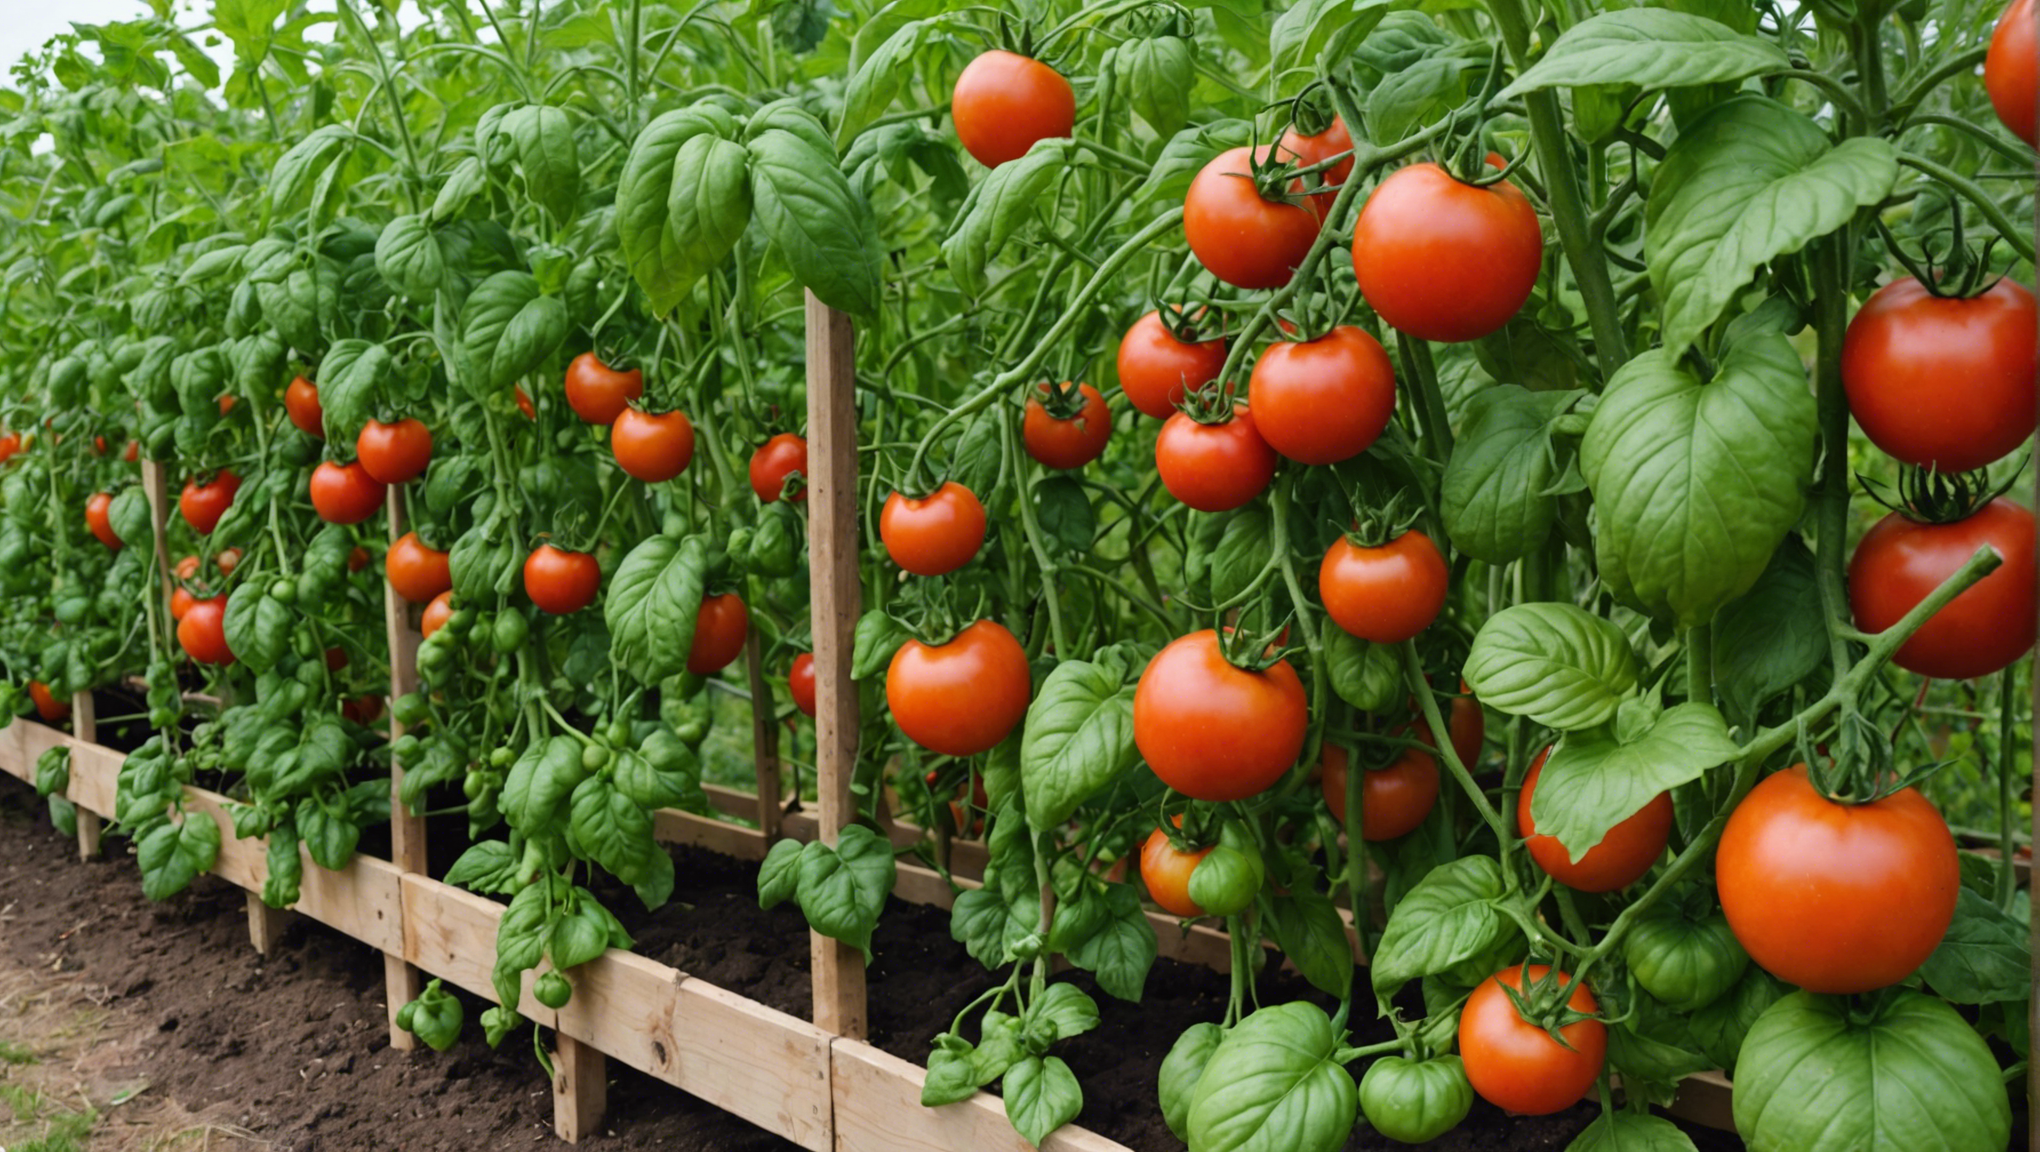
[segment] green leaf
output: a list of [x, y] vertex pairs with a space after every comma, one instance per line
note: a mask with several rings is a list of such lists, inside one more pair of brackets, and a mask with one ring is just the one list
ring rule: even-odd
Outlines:
[[974, 1047], [957, 1037], [946, 1034], [938, 1039], [938, 1046], [930, 1053], [920, 1101], [925, 1108], [964, 1101], [976, 1094], [979, 1084], [975, 1074]]
[[1621, 744], [1602, 728], [1569, 733], [1555, 746], [1543, 768], [1532, 801], [1532, 814], [1538, 833], [1556, 837], [1574, 862], [1601, 842], [1611, 828], [1636, 813], [1662, 793], [1703, 776], [1708, 769], [1733, 759], [1739, 750], [1718, 710], [1710, 704], [1686, 702], [1665, 710], [1637, 740]]
[[1852, 1009], [1851, 999], [1797, 992], [1770, 1006], [1751, 1029], [1740, 1054], [1732, 1106], [1737, 1129], [1753, 1149], [1790, 1149], [1794, 1152], [1915, 1152], [1920, 1149], [2005, 1149], [2010, 1136], [2010, 1105], [1998, 1063], [1981, 1037], [1945, 1002], [1913, 992], [1897, 991], [1863, 1009]]
[[384, 346], [357, 339], [344, 339], [334, 343], [320, 363], [318, 380], [323, 426], [328, 440], [350, 446], [386, 396], [392, 367], [391, 357]]
[[607, 914], [595, 900], [583, 890], [575, 889], [580, 895], [579, 908], [559, 916], [553, 921], [547, 951], [556, 970], [566, 970], [599, 958], [610, 946]]
[[1687, 1020], [1689, 1030], [1697, 1044], [1716, 1066], [1732, 1073], [1746, 1034], [1765, 1010], [1785, 994], [1785, 987], [1755, 964], [1749, 964], [1737, 984], [1714, 1002], [1694, 1011]]
[[1400, 70], [1385, 76], [1368, 95], [1365, 110], [1369, 131], [1384, 139], [1399, 138], [1448, 114], [1466, 98], [1464, 74], [1471, 67], [1487, 64], [1487, 45], [1450, 43], [1431, 51]]
[[835, 136], [836, 147], [846, 150], [852, 141], [873, 121], [881, 116], [898, 95], [903, 84], [911, 75], [912, 59], [936, 24], [921, 20], [911, 20], [901, 26], [860, 61], [844, 92], [842, 117]]
[[1709, 1069], [1711, 1063], [1706, 1056], [1687, 1048], [1644, 1035], [1632, 1021], [1610, 1026], [1608, 1059], [1611, 1065], [1621, 1070], [1627, 1090], [1648, 1098], [1654, 1105], [1668, 1106], [1675, 1096], [1679, 1082], [1689, 1075]]
[[513, 764], [504, 782], [500, 802], [502, 813], [512, 827], [530, 837], [561, 827], [570, 797], [585, 775], [580, 746], [571, 737], [555, 736], [548, 739], [533, 742]]
[[1380, 713], [1391, 711], [1406, 702], [1403, 666], [1398, 646], [1377, 644], [1354, 637], [1341, 628], [1323, 629], [1325, 667], [1333, 691], [1348, 704], [1363, 712]]
[[384, 228], [377, 240], [375, 261], [378, 272], [393, 289], [420, 304], [432, 304], [435, 292], [444, 282], [444, 257], [437, 238], [424, 217], [419, 215], [405, 215], [397, 218]]
[[1357, 1089], [1351, 1076], [1334, 1058], [1341, 1043], [1324, 1011], [1307, 1002], [1293, 1002], [1257, 1010], [1239, 1023], [1212, 1054], [1197, 1085], [1187, 1120], [1188, 1144], [1198, 1152], [1334, 1152], [1344, 1146], [1357, 1117]]
[[810, 924], [817, 932], [860, 948], [869, 963], [871, 933], [896, 880], [896, 867], [891, 842], [861, 824], [844, 829], [834, 849], [818, 841], [807, 844], [800, 856], [797, 899]]
[[1077, 1036], [1096, 1028], [1099, 1022], [1099, 1011], [1094, 1001], [1080, 989], [1068, 982], [1048, 985], [1041, 995], [1028, 1004], [1023, 1019], [1023, 1030], [1030, 1035], [1040, 1036], [1044, 1047], [1055, 1040]]
[[1626, 637], [1617, 626], [1568, 603], [1530, 603], [1511, 606], [1489, 618], [1476, 635], [1462, 673], [1472, 691], [1485, 705], [1565, 732], [1591, 727], [1612, 719], [1622, 698], [1637, 685], [1638, 663]]
[[1270, 54], [1277, 73], [1292, 68], [1312, 66], [1337, 33], [1347, 45], [1361, 40], [1392, 10], [1418, 8], [1418, 0], [1299, 0], [1276, 18], [1269, 31]]
[[47, 749], [36, 758], [33, 784], [38, 797], [60, 796], [67, 791], [70, 777], [70, 750], [68, 746], [58, 745]]
[[1608, 12], [1580, 22], [1561, 35], [1537, 62], [1496, 97], [1502, 100], [1553, 87], [1630, 84], [1648, 90], [1738, 81], [1790, 71], [1791, 63], [1785, 52], [1772, 42], [1744, 34], [1714, 20], [1665, 8], [1641, 7]]
[[2023, 1001], [2033, 996], [2029, 934], [2025, 924], [1989, 899], [1966, 887], [1960, 889], [1954, 917], [1941, 943], [1922, 966], [1919, 974], [1935, 992], [1953, 1003], [1974, 1004]]
[[1348, 937], [1344, 922], [1330, 898], [1310, 887], [1298, 887], [1291, 895], [1274, 897], [1269, 904], [1268, 933], [1309, 983], [1329, 995], [1343, 998], [1351, 990], [1355, 965], [1352, 942]]
[[1374, 987], [1383, 996], [1391, 995], [1411, 979], [1442, 972], [1465, 960], [1485, 953], [1515, 929], [1494, 906], [1505, 890], [1498, 863], [1486, 856], [1469, 856], [1435, 867], [1397, 904], [1391, 914], [1369, 970]]
[[342, 125], [330, 124], [313, 130], [281, 156], [272, 171], [269, 182], [270, 214], [276, 217], [287, 217], [304, 200], [313, 183], [331, 167], [353, 138], [353, 133]]
[[1566, 1152], [1694, 1152], [1695, 1147], [1690, 1137], [1674, 1123], [1661, 1117], [1633, 1112], [1606, 1110], [1567, 1147]]
[[177, 283], [181, 286], [187, 286], [234, 274], [240, 270], [243, 256], [248, 250], [248, 245], [230, 244], [210, 250], [199, 256], [179, 275]]
[[471, 845], [445, 874], [445, 882], [479, 892], [494, 894], [509, 894], [516, 891], [516, 874], [519, 860], [507, 842], [500, 840], [487, 840]]
[[1156, 933], [1131, 886], [1115, 884], [1105, 887], [1102, 896], [1108, 916], [1097, 929], [1066, 953], [1066, 958], [1077, 967], [1093, 973], [1101, 990], [1118, 999], [1138, 1003], [1159, 948]]
[[[1144, 203], [1152, 200], [1181, 202], [1195, 176], [1216, 154], [1254, 142], [1253, 124], [1244, 119], [1223, 119], [1199, 126], [1194, 125], [1179, 132], [1164, 145], [1144, 181], [1129, 197], [1132, 203]], [[1024, 162], [1024, 158], [1003, 166], [994, 173]]]
[[337, 871], [345, 867], [352, 858], [360, 837], [360, 827], [343, 811], [330, 810], [319, 798], [308, 796], [299, 802], [296, 812], [297, 830], [314, 862], [329, 871]]
[[650, 122], [635, 139], [617, 185], [615, 219], [624, 260], [649, 298], [654, 315], [665, 315], [685, 296], [699, 275], [686, 249], [694, 240], [675, 234], [669, 226], [669, 203], [675, 180], [677, 155], [688, 141], [703, 134], [727, 140], [735, 135], [735, 123], [725, 111], [713, 105], [701, 104], [688, 109], [663, 114]]
[[1136, 114], [1164, 139], [1181, 130], [1189, 118], [1191, 95], [1197, 79], [1190, 44], [1176, 35], [1124, 40], [1113, 56], [1120, 82]]
[[303, 863], [299, 850], [300, 842], [294, 820], [286, 818], [269, 831], [265, 851], [265, 874], [261, 897], [265, 904], [274, 908], [286, 908], [296, 903], [301, 894]]
[[758, 880], [759, 902], [761, 909], [768, 910], [794, 897], [797, 890], [803, 845], [798, 841], [783, 839], [774, 843], [761, 865]]
[[137, 863], [142, 876], [144, 896], [153, 901], [161, 901], [184, 890], [199, 875], [209, 870], [216, 860], [221, 841], [220, 829], [210, 816], [202, 812], [185, 812], [182, 822], [160, 824], [143, 838], [137, 848]]
[[630, 885], [642, 881], [652, 868], [650, 856], [663, 853], [653, 838], [653, 822], [649, 811], [615, 788], [604, 774], [587, 776], [575, 789], [570, 800], [570, 825], [574, 838], [588, 859]]
[[1653, 192], [1646, 206], [1645, 256], [1652, 283], [1663, 304], [1663, 347], [1654, 355], [1673, 365], [1751, 283], [1760, 267], [1846, 225], [1860, 209], [1879, 204], [1893, 189], [1899, 172], [1893, 145], [1879, 137], [1854, 137], [1834, 147], [1821, 127], [1797, 111], [1764, 97], [1744, 94], [1718, 104], [1679, 133], [1653, 178]]
[[755, 214], [767, 237], [785, 260], [796, 281], [824, 303], [852, 315], [869, 315], [877, 308], [881, 287], [881, 267], [884, 255], [871, 209], [850, 186], [834, 154], [787, 130], [772, 127], [744, 145], [750, 154], [750, 177]]
[[1039, 1146], [1058, 1128], [1074, 1120], [1082, 1108], [1082, 1092], [1075, 1075], [1061, 1059], [1053, 1056], [1042, 1058], [1028, 1056], [1007, 1069], [1002, 1085], [1006, 1113], [1013, 1126], [1029, 1143]]
[[668, 729], [662, 729], [648, 738], [640, 752], [622, 750], [617, 753], [612, 767], [616, 789], [633, 802], [646, 809], [692, 806], [701, 796], [699, 761], [696, 753]]
[[988, 284], [986, 269], [1013, 234], [1034, 217], [1060, 179], [1069, 172], [1074, 145], [1060, 137], [1038, 141], [1024, 156], [995, 168], [971, 190], [942, 246], [945, 261], [958, 284], [972, 295], [982, 294]]
[[563, 109], [542, 105], [527, 105], [510, 111], [502, 119], [499, 130], [507, 133], [513, 143], [530, 197], [564, 226], [574, 221], [581, 180], [581, 166], [571, 119]]
[[1558, 498], [1553, 488], [1563, 466], [1552, 442], [1552, 423], [1582, 396], [1582, 392], [1533, 392], [1511, 383], [1477, 393], [1466, 405], [1461, 431], [1441, 481], [1441, 516], [1455, 549], [1497, 566], [1522, 558], [1543, 545], [1556, 519]]
[[1712, 627], [1713, 677], [1731, 717], [1741, 723], [1751, 720], [1765, 703], [1811, 674], [1828, 655], [1828, 642], [1812, 553], [1797, 536], [1787, 535], [1752, 589], [1719, 611]]
[[1708, 623], [1719, 609], [1752, 588], [1803, 509], [1803, 483], [1812, 470], [1816, 424], [1815, 403], [1798, 356], [1782, 333], [1758, 330], [1733, 341], [1724, 352], [1713, 380], [1703, 383], [1662, 348], [1637, 355], [1611, 378], [1581, 444], [1580, 465], [1597, 505], [1596, 557], [1602, 577], [1619, 598], [1685, 627]]
[[1038, 830], [1050, 830], [1067, 821], [1080, 805], [1133, 765], [1139, 754], [1133, 740], [1133, 690], [1110, 671], [1095, 664], [1072, 660], [1061, 663], [1049, 673], [1028, 710], [1021, 749], [1021, 781], [1029, 823]]
[[752, 215], [748, 152], [740, 144], [705, 133], [689, 138], [676, 153], [672, 185], [667, 204], [667, 226], [676, 251], [672, 274], [687, 287], [725, 261], [739, 240]]
[[518, 378], [536, 369], [563, 341], [570, 325], [564, 304], [556, 298], [542, 295], [538, 281], [528, 273], [504, 270], [487, 278], [470, 293], [462, 314], [463, 386], [477, 398], [510, 388]]
[[895, 654], [912, 636], [906, 627], [882, 610], [874, 609], [863, 614], [855, 626], [851, 674], [853, 680], [862, 681], [887, 669]]
[[462, 159], [447, 175], [428, 214], [433, 223], [442, 223], [459, 216], [469, 202], [487, 187], [488, 171], [482, 160], [473, 156]]
[[612, 658], [642, 683], [649, 686], [684, 671], [702, 601], [706, 564], [704, 545], [697, 535], [678, 541], [664, 535], [653, 535], [640, 542], [623, 560], [610, 580], [604, 604], [604, 619], [610, 633]]
[[1042, 530], [1064, 551], [1080, 557], [1088, 553], [1096, 534], [1096, 517], [1087, 493], [1079, 482], [1067, 476], [1049, 476], [1039, 481], [1033, 488]]
[[1248, 589], [1274, 556], [1272, 517], [1262, 508], [1250, 507], [1228, 515], [1215, 547], [1211, 551], [1208, 577], [1212, 599], [1221, 604], [1228, 603]]
[[257, 673], [270, 670], [290, 647], [293, 624], [291, 609], [269, 597], [267, 584], [261, 580], [241, 583], [229, 597], [224, 620], [225, 637], [229, 648], [237, 659]]
[[1189, 1112], [1193, 1098], [1211, 1058], [1225, 1038], [1226, 1031], [1217, 1024], [1201, 1022], [1192, 1025], [1180, 1035], [1165, 1057], [1159, 1070], [1158, 1096], [1164, 1119], [1170, 1130], [1180, 1140], [1187, 1140]]

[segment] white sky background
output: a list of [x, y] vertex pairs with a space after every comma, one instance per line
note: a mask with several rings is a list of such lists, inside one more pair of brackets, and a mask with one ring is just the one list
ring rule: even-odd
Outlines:
[[[70, 31], [72, 23], [98, 24], [142, 18], [152, 14], [147, 0], [0, 0], [0, 86], [8, 83], [8, 73], [23, 56], [40, 48], [51, 36]], [[190, 27], [210, 21], [211, 0], [176, 0], [172, 11], [179, 26]], [[194, 38], [220, 64], [223, 75], [233, 69], [233, 45], [207, 31]], [[407, 28], [422, 21], [414, 5], [405, 3], [398, 20]], [[330, 40], [334, 26], [329, 23], [312, 26], [306, 37], [312, 40]], [[218, 44], [206, 45], [207, 38], [218, 39]], [[332, 9], [331, 3], [313, 7]]]

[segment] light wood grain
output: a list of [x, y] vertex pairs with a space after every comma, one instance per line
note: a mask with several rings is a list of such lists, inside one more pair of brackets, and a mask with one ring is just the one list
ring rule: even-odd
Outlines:
[[[837, 1152], [1034, 1152], [1034, 1147], [1013, 1130], [1000, 1099], [982, 1091], [965, 1101], [930, 1109], [922, 1106], [919, 1100], [925, 1069], [859, 1041], [841, 1038], [832, 1046]], [[1039, 1152], [1129, 1152], [1124, 1146], [1073, 1124], [1053, 1132]]]
[[599, 1129], [606, 1107], [606, 1059], [602, 1053], [564, 1033], [559, 1033], [552, 1058], [554, 1066], [553, 1093], [555, 1133], [566, 1143], [576, 1144]]
[[250, 940], [252, 946], [259, 955], [268, 957], [280, 942], [287, 918], [287, 912], [282, 909], [271, 908], [263, 902], [257, 891], [244, 892]]
[[753, 722], [754, 756], [756, 791], [751, 812], [743, 814], [754, 819], [768, 842], [776, 838], [782, 813], [779, 800], [782, 785], [778, 726], [775, 720], [776, 703], [764, 675], [760, 637], [757, 628], [749, 628], [746, 633], [744, 651], [750, 693]]
[[761, 861], [770, 846], [762, 832], [721, 821], [712, 817], [670, 809], [662, 809], [654, 812], [654, 838], [662, 842], [696, 846], [744, 860]]
[[[386, 640], [390, 672], [389, 699], [385, 702], [389, 713], [389, 738], [393, 742], [405, 733], [405, 726], [395, 719], [395, 700], [417, 690], [416, 654], [420, 638], [411, 621], [411, 606], [389, 585], [386, 570], [383, 585]], [[426, 822], [423, 816], [411, 813], [402, 800], [404, 769], [397, 756], [390, 755], [391, 862], [400, 872], [427, 872]], [[424, 982], [420, 973], [403, 961], [401, 938], [402, 918], [399, 914], [399, 946], [385, 955], [385, 997], [391, 1008], [389, 1042], [395, 1050], [414, 1051], [419, 1043], [413, 1034], [395, 1025], [395, 1009], [419, 994]], [[390, 487], [386, 502], [389, 541], [393, 543], [406, 532], [404, 488], [400, 485]]]
[[[79, 807], [75, 814], [76, 836], [80, 858], [85, 861], [100, 855], [103, 829], [102, 819], [98, 813]], [[83, 744], [90, 745], [96, 742], [96, 705], [91, 691], [82, 691], [74, 694], [72, 709], [72, 732], [74, 739]]]

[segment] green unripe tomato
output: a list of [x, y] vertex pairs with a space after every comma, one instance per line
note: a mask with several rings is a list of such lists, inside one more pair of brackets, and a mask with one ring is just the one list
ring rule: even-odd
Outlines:
[[397, 698], [392, 704], [392, 715], [400, 723], [408, 727], [419, 725], [429, 717], [429, 703], [421, 693], [411, 692]]
[[480, 796], [485, 789], [486, 781], [480, 773], [470, 772], [464, 775], [462, 788], [465, 798], [472, 801]]
[[507, 747], [499, 747], [491, 750], [488, 760], [491, 767], [499, 770], [508, 768], [514, 761], [515, 753]]
[[1222, 829], [1219, 842], [1194, 867], [1188, 885], [1189, 898], [1209, 914], [1217, 916], [1237, 915], [1252, 906], [1265, 881], [1265, 868], [1260, 851], [1241, 825], [1230, 822]]
[[1624, 957], [1640, 987], [1676, 1011], [1686, 1014], [1713, 1003], [1737, 983], [1748, 966], [1750, 957], [1734, 936], [1723, 913], [1717, 910], [1700, 920], [1691, 919], [1678, 910], [1659, 907], [1636, 919], [1623, 945]]
[[572, 997], [572, 988], [569, 982], [557, 971], [549, 971], [540, 976], [534, 984], [533, 992], [534, 998], [547, 1008], [558, 1009], [565, 1007]]
[[589, 772], [598, 771], [610, 762], [611, 754], [608, 749], [596, 744], [590, 744], [583, 747], [581, 758], [583, 768]]
[[496, 618], [491, 637], [492, 645], [497, 653], [507, 655], [523, 647], [529, 635], [529, 625], [522, 612], [513, 607], [504, 609]]
[[280, 603], [287, 604], [294, 603], [297, 598], [298, 589], [294, 581], [287, 578], [280, 578], [273, 582], [269, 590], [270, 598]]
[[296, 631], [293, 638], [293, 651], [299, 658], [309, 660], [322, 654], [316, 637], [310, 629]]
[[629, 747], [632, 743], [632, 732], [630, 723], [623, 719], [618, 719], [611, 722], [607, 730], [607, 737], [611, 745], [617, 747]]
[[396, 1020], [398, 1027], [408, 1032], [413, 1029], [417, 1010], [416, 1001], [406, 1003], [400, 1007]]
[[1435, 1140], [1462, 1122], [1471, 1108], [1474, 1094], [1459, 1055], [1447, 1055], [1419, 1062], [1391, 1054], [1376, 1060], [1363, 1076], [1359, 1086], [1359, 1104], [1369, 1123], [1382, 1135], [1403, 1143], [1417, 1144]]

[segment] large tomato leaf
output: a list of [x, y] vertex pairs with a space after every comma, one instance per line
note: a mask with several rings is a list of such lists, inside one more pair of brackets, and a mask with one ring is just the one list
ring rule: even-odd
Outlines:
[[1557, 39], [1542, 57], [1499, 95], [1500, 100], [1547, 88], [1592, 85], [1626, 85], [1656, 89], [1735, 81], [1790, 71], [1791, 61], [1779, 46], [1703, 16], [1659, 8], [1633, 8], [1604, 13], [1576, 24]]
[[1552, 440], [1552, 423], [1584, 394], [1579, 392], [1534, 392], [1515, 385], [1504, 385], [1478, 393], [1467, 403], [1462, 431], [1441, 480], [1441, 516], [1455, 549], [1492, 564], [1504, 564], [1527, 555], [1545, 542], [1557, 517], [1556, 481], [1562, 466]]
[[1067, 660], [1049, 673], [1028, 710], [1020, 753], [1022, 789], [1029, 823], [1043, 831], [1060, 826], [1088, 799], [1133, 765], [1138, 754], [1133, 735], [1133, 688], [1107, 669], [1085, 661]]
[[1188, 1116], [1194, 1096], [1212, 1056], [1225, 1038], [1226, 1031], [1217, 1024], [1203, 1022], [1192, 1025], [1179, 1036], [1161, 1063], [1158, 1080], [1158, 1095], [1165, 1122], [1173, 1134], [1187, 1142]]
[[1625, 742], [1604, 727], [1569, 733], [1555, 746], [1543, 768], [1532, 801], [1532, 814], [1538, 833], [1555, 837], [1575, 861], [1601, 842], [1609, 830], [1670, 789], [1700, 778], [1707, 770], [1734, 757], [1738, 750], [1719, 711], [1711, 704], [1686, 702], [1663, 711], [1647, 729]]
[[871, 933], [896, 880], [896, 866], [890, 842], [862, 824], [846, 828], [834, 848], [817, 840], [804, 846], [799, 861], [796, 898], [814, 931], [860, 948], [869, 963]]
[[930, 33], [941, 27], [937, 21], [911, 20], [902, 25], [860, 61], [851, 76], [843, 95], [843, 110], [834, 139], [837, 147], [846, 150], [852, 141], [874, 120], [878, 119], [898, 95], [902, 86], [912, 75], [912, 60]]
[[1690, 1137], [1670, 1121], [1658, 1116], [1624, 1111], [1606, 1110], [1568, 1146], [1566, 1152], [1693, 1152], [1695, 1147]]
[[1388, 996], [1412, 979], [1437, 973], [1489, 951], [1515, 930], [1494, 905], [1505, 890], [1499, 864], [1488, 856], [1469, 856], [1433, 868], [1393, 909], [1369, 970], [1376, 993]]
[[1828, 655], [1828, 640], [1813, 555], [1799, 537], [1787, 535], [1750, 591], [1725, 606], [1716, 616], [1712, 629], [1713, 676], [1730, 718], [1740, 723], [1750, 721], [1763, 704], [1814, 672]]
[[648, 298], [654, 315], [667, 314], [686, 294], [701, 274], [689, 249], [695, 239], [675, 234], [669, 226], [670, 201], [677, 173], [676, 159], [684, 143], [704, 133], [722, 139], [734, 138], [737, 127], [727, 112], [712, 104], [700, 104], [687, 109], [665, 113], [651, 121], [637, 136], [619, 177], [615, 205], [615, 218], [623, 258]]
[[1040, 210], [1060, 178], [1068, 174], [1073, 147], [1068, 140], [1052, 138], [1038, 141], [1024, 156], [999, 166], [971, 189], [942, 248], [946, 264], [961, 287], [973, 294], [981, 294], [988, 285], [986, 269], [1010, 238]]
[[1061, 1058], [1028, 1056], [1015, 1063], [1006, 1071], [1002, 1085], [1007, 1116], [1017, 1131], [1032, 1144], [1040, 1146], [1053, 1131], [1076, 1118], [1082, 1107], [1081, 1088], [1074, 1074]]
[[1392, 10], [1418, 8], [1418, 0], [1299, 0], [1279, 15], [1269, 27], [1269, 45], [1273, 66], [1279, 70], [1313, 65], [1321, 51], [1328, 47], [1336, 35], [1346, 45], [1363, 39]]
[[1617, 626], [1568, 603], [1534, 603], [1511, 606], [1489, 618], [1476, 635], [1462, 672], [1470, 688], [1485, 705], [1564, 732], [1591, 727], [1612, 720], [1623, 698], [1635, 687], [1638, 675], [1637, 661], [1626, 636]]
[[503, 116], [500, 129], [511, 138], [530, 196], [564, 226], [573, 221], [581, 183], [581, 166], [571, 118], [561, 108], [542, 105], [525, 105]]
[[1126, 91], [1134, 112], [1160, 136], [1167, 138], [1183, 128], [1189, 118], [1191, 95], [1197, 79], [1189, 43], [1177, 36], [1133, 37], [1121, 43], [1111, 54], [1112, 63]]
[[1334, 1058], [1339, 1039], [1322, 1009], [1306, 1002], [1293, 1002], [1257, 1010], [1239, 1023], [1211, 1055], [1197, 1084], [1186, 1123], [1190, 1152], [1333, 1152], [1343, 1146], [1357, 1117], [1357, 1088], [1350, 1074]]
[[1065, 956], [1074, 966], [1092, 972], [1102, 990], [1118, 999], [1136, 1003], [1142, 998], [1145, 982], [1158, 953], [1158, 941], [1153, 924], [1149, 921], [1134, 890], [1126, 884], [1106, 885], [1100, 898], [1107, 916], [1097, 928], [1068, 949]]
[[161, 823], [141, 839], [137, 849], [137, 863], [142, 876], [144, 896], [153, 901], [161, 901], [183, 890], [199, 875], [209, 870], [216, 861], [221, 842], [221, 831], [211, 816], [203, 812], [186, 812], [182, 821]]
[[642, 683], [650, 685], [684, 671], [702, 601], [706, 562], [705, 548], [698, 535], [679, 540], [657, 534], [645, 539], [626, 556], [609, 581], [603, 615], [611, 636], [611, 653], [616, 662]]
[[1944, 938], [1920, 969], [1920, 975], [1940, 996], [1957, 1003], [1976, 1004], [2023, 1001], [2033, 994], [2030, 946], [2027, 927], [1993, 901], [1964, 886], [1960, 891], [1954, 917]]
[[517, 379], [538, 367], [565, 339], [569, 325], [564, 303], [554, 297], [543, 295], [536, 277], [524, 272], [506, 271], [489, 276], [469, 294], [462, 313], [461, 337], [465, 363], [461, 383], [477, 399], [510, 388]]
[[421, 304], [430, 304], [445, 275], [445, 259], [437, 238], [424, 216], [413, 214], [398, 217], [385, 227], [377, 239], [375, 261], [378, 272], [393, 289]]
[[589, 859], [628, 884], [637, 884], [647, 876], [651, 868], [649, 856], [660, 851], [652, 836], [653, 826], [651, 812], [618, 789], [605, 774], [587, 776], [573, 791], [570, 802], [570, 824], [573, 840]]
[[1278, 946], [1310, 984], [1329, 995], [1343, 997], [1351, 989], [1355, 964], [1352, 943], [1343, 920], [1329, 897], [1304, 883], [1291, 894], [1274, 896], [1268, 904], [1267, 930]]
[[881, 287], [881, 266], [884, 254], [870, 207], [850, 186], [833, 152], [788, 129], [774, 126], [746, 142], [755, 216], [774, 248], [780, 253], [796, 280], [826, 305], [857, 315], [869, 315], [877, 308]]

